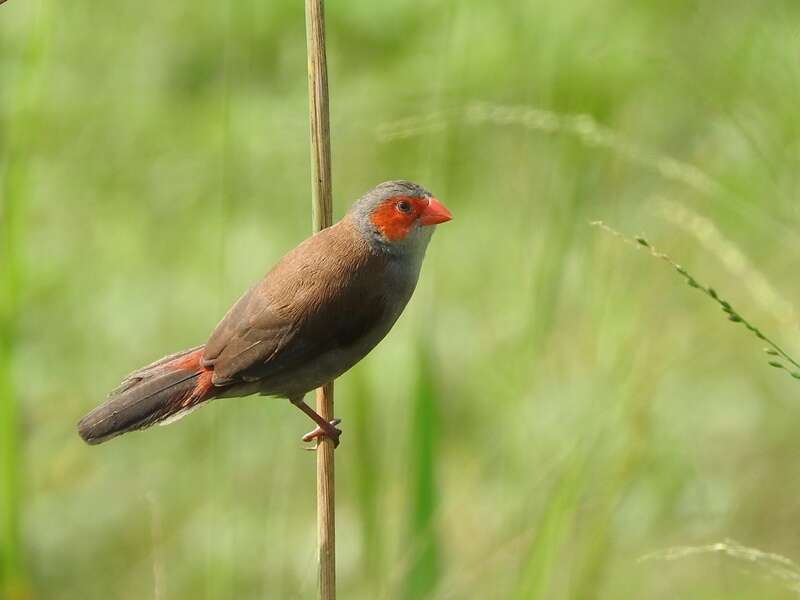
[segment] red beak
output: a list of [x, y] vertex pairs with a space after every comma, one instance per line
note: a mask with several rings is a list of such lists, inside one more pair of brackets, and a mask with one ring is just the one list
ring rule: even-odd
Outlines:
[[423, 226], [435, 225], [446, 222], [452, 219], [452, 215], [446, 207], [434, 197], [430, 197], [428, 205], [419, 216], [419, 223]]

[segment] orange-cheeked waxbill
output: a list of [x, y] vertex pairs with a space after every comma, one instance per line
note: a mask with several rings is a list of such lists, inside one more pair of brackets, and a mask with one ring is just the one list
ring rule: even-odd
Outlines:
[[120, 434], [174, 421], [212, 399], [256, 394], [287, 398], [317, 423], [317, 428], [303, 438], [307, 441], [324, 435], [339, 443], [338, 420], [327, 422], [302, 400], [306, 393], [345, 373], [365, 356], [387, 335], [407, 304], [417, 284], [423, 258], [435, 226], [451, 219], [449, 210], [420, 185], [407, 181], [391, 181], [382, 183], [361, 197], [338, 223], [313, 235], [285, 255], [260, 282], [245, 293], [223, 318], [204, 345], [171, 354], [130, 374], [102, 405], [93, 410], [77, 423], [80, 436], [90, 444], [99, 444]]

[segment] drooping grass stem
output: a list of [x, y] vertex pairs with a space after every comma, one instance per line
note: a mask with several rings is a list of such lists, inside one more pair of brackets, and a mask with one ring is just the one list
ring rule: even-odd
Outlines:
[[800, 379], [800, 364], [779, 345], [743, 316], [726, 300], [722, 298], [714, 288], [702, 284], [683, 267], [677, 263], [668, 255], [655, 248], [646, 238], [639, 236], [632, 238], [628, 237], [600, 221], [594, 221], [591, 225], [602, 229], [636, 248], [646, 250], [653, 256], [669, 264], [686, 281], [689, 286], [698, 290], [716, 302], [727, 316], [728, 320], [734, 323], [739, 323], [768, 346], [764, 350], [767, 355], [771, 357], [768, 361], [768, 365], [785, 371], [796, 379]]

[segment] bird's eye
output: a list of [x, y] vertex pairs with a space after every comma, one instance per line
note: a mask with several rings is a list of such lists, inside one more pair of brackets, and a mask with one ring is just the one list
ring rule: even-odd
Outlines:
[[409, 213], [411, 210], [411, 203], [407, 201], [403, 200], [401, 201], [400, 201], [396, 204], [396, 208], [399, 212], [404, 213]]

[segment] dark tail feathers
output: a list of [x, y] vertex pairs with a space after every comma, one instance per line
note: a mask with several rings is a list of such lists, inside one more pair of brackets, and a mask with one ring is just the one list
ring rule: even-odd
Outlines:
[[170, 355], [132, 373], [122, 381], [119, 387], [110, 394], [108, 400], [81, 419], [78, 424], [79, 435], [89, 444], [99, 444], [123, 433], [146, 428], [153, 424], [178, 418], [211, 397], [210, 391], [213, 386], [211, 379], [212, 371], [203, 367], [201, 363], [204, 345]]

